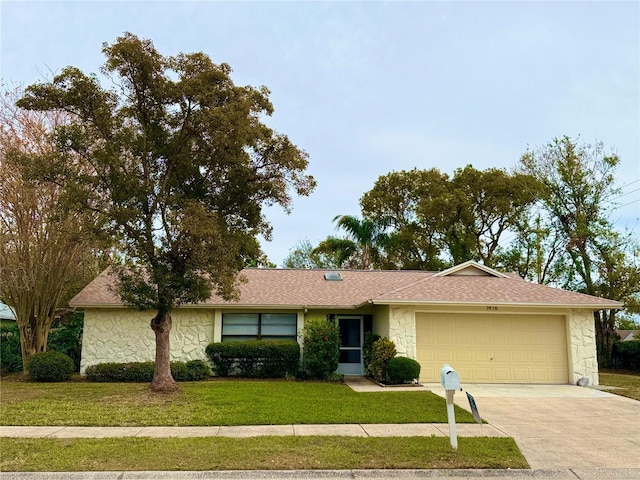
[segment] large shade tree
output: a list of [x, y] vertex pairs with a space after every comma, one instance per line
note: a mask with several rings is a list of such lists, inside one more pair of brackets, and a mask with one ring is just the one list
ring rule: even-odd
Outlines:
[[88, 170], [79, 171], [63, 161], [54, 166], [59, 182], [67, 184], [68, 201], [77, 207], [95, 212], [105, 218], [107, 231], [118, 238], [127, 266], [115, 270], [120, 296], [127, 304], [157, 312], [150, 321], [156, 338], [155, 367], [151, 390], [171, 391], [177, 388], [170, 371], [170, 347], [171, 311], [180, 304], [206, 300], [213, 290], [228, 300], [236, 296], [241, 267], [261, 257], [257, 234], [269, 238], [271, 228], [263, 213], [263, 206], [277, 204], [289, 210], [292, 191], [303, 196], [311, 192], [316, 182], [305, 173], [308, 157], [283, 134], [273, 131], [262, 120], [273, 111], [268, 89], [234, 85], [229, 64], [215, 64], [204, 52], [162, 57], [151, 41], [126, 33], [112, 44], [103, 44], [106, 61], [102, 70], [112, 88], [104, 88], [96, 75], [87, 75], [75, 67], [67, 67], [50, 82], [29, 86], [19, 104], [27, 109], [62, 111], [70, 117], [70, 123], [57, 130], [57, 147], [81, 158]]
[[344, 259], [341, 251], [316, 251], [316, 247], [307, 239], [300, 241], [290, 250], [288, 255], [283, 261], [282, 265], [284, 268], [299, 269], [310, 269], [314, 268], [321, 269], [334, 269], [341, 268]]
[[[68, 121], [64, 114], [53, 112], [33, 112], [16, 107], [15, 102], [21, 95], [21, 89], [3, 86], [0, 104], [0, 299], [13, 307], [20, 336], [22, 359], [24, 369], [28, 357], [46, 350], [49, 333], [54, 319], [63, 313], [65, 304], [82, 286], [84, 280], [98, 273], [92, 267], [96, 265], [93, 247], [97, 245], [94, 228], [95, 215], [70, 211], [60, 200], [64, 193], [60, 186], [39, 178], [51, 162], [59, 160], [56, 146], [51, 136], [52, 130]], [[74, 161], [68, 156], [64, 161]]]
[[539, 197], [540, 185], [532, 176], [520, 173], [511, 173], [493, 168], [481, 171], [469, 165], [462, 169], [457, 169], [452, 178], [436, 169], [393, 172], [379, 178], [372, 189], [362, 196], [361, 205], [365, 218], [386, 222], [391, 227], [385, 253], [385, 267], [429, 269], [436, 270], [451, 263], [457, 264], [472, 259], [493, 267], [501, 244], [508, 232], [516, 232], [526, 217], [526, 213]]
[[[557, 237], [561, 240], [562, 250], [556, 260], [571, 267], [563, 269], [562, 286], [592, 295], [602, 296], [625, 303], [627, 307], [636, 308], [640, 291], [640, 267], [638, 263], [638, 245], [616, 232], [609, 218], [619, 192], [615, 185], [615, 170], [619, 162], [618, 154], [605, 152], [602, 142], [591, 145], [565, 136], [551, 140], [547, 145], [527, 150], [521, 158], [521, 168], [523, 172], [533, 175], [544, 185], [543, 210]], [[615, 337], [616, 310], [595, 312], [596, 334], [599, 364], [605, 367], [610, 365], [612, 345]]]
[[385, 246], [382, 267], [390, 269], [397, 268], [427, 270], [440, 270], [444, 265], [441, 252], [445, 246], [445, 226], [449, 225], [450, 204], [449, 176], [436, 169], [424, 170], [415, 169], [408, 171], [393, 172], [379, 177], [371, 190], [365, 193], [360, 200], [363, 216], [370, 219], [377, 219], [389, 226], [389, 239]]

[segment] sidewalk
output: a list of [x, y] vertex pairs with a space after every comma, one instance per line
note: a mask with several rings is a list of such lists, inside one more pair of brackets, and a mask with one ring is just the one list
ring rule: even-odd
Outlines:
[[[449, 424], [437, 424], [338, 424], [316, 425], [272, 425], [250, 426], [172, 427], [159, 426], [147, 427], [94, 427], [44, 426], [40, 427], [24, 426], [0, 426], [0, 437], [31, 438], [97, 438], [120, 437], [149, 437], [153, 438], [174, 437], [184, 438], [191, 437], [222, 437], [241, 438], [262, 436], [338, 436], [372, 437], [423, 436], [449, 437]], [[469, 424], [457, 424], [456, 428], [458, 437], [507, 437], [507, 435], [491, 425]]]
[[519, 480], [640, 480], [639, 471], [626, 469], [573, 468], [568, 469], [508, 470], [340, 470], [257, 471], [153, 471], [71, 472], [0, 472], [0, 480], [174, 480], [297, 480], [328, 479], [347, 479], [404, 480], [426, 478], [432, 478], [454, 480]]

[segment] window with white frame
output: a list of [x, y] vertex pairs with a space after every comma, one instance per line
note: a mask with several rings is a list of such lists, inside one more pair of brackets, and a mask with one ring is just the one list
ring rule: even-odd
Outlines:
[[254, 340], [296, 340], [297, 334], [297, 313], [223, 313], [222, 320], [222, 342], [228, 342]]

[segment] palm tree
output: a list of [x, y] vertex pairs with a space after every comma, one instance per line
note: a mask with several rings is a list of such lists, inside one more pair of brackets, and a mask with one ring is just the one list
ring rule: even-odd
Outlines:
[[354, 216], [346, 215], [339, 215], [333, 219], [337, 228], [341, 228], [348, 234], [348, 238], [329, 237], [323, 241], [313, 250], [316, 254], [320, 253], [334, 255], [338, 264], [343, 267], [366, 269], [373, 269], [382, 257], [381, 251], [390, 239], [386, 231], [387, 226], [383, 223], [366, 218], [360, 219]]

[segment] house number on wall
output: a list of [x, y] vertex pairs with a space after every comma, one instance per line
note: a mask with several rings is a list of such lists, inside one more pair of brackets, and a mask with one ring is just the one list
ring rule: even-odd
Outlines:
[[490, 311], [498, 311], [499, 309], [499, 307], [497, 306], [487, 306], [486, 309]]

